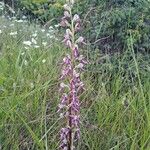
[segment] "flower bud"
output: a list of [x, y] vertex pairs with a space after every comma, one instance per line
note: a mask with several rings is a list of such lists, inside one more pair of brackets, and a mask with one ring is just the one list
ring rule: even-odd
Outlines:
[[83, 69], [84, 65], [83, 63], [80, 63], [74, 68]]
[[69, 26], [69, 24], [67, 20], [63, 17], [60, 23], [60, 26], [65, 27]]
[[70, 40], [67, 40], [65, 44], [66, 44], [67, 47], [72, 48], [72, 44]]
[[76, 43], [83, 43], [84, 39], [83, 37], [79, 37], [76, 41]]
[[75, 25], [75, 30], [76, 32], [80, 31], [81, 27], [80, 23], [78, 21]]
[[60, 85], [60, 89], [59, 90], [60, 92], [64, 90], [64, 88], [68, 88], [70, 87], [62, 82]]
[[63, 60], [64, 64], [69, 65], [71, 63], [71, 59], [69, 53], [67, 56], [63, 58]]
[[65, 4], [64, 7], [64, 9], [70, 12], [71, 11], [71, 7], [67, 4]]
[[79, 57], [79, 53], [78, 46], [76, 45], [73, 50], [73, 53], [75, 58]]
[[64, 17], [66, 18], [70, 18], [71, 15], [70, 15], [68, 11], [64, 11]]
[[66, 35], [71, 35], [72, 37], [72, 33], [70, 29], [66, 29]]
[[78, 14], [75, 14], [73, 18], [73, 21], [76, 22], [80, 22], [80, 18]]

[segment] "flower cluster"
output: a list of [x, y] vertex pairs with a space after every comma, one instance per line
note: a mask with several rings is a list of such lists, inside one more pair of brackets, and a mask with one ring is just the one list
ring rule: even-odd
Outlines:
[[80, 137], [80, 131], [79, 127], [80, 121], [80, 112], [79, 114], [80, 109], [79, 96], [84, 89], [84, 85], [80, 78], [81, 73], [84, 69], [85, 64], [87, 63], [83, 56], [84, 55], [80, 55], [79, 50], [79, 44], [85, 43], [84, 42], [84, 38], [82, 37], [76, 37], [76, 33], [80, 30], [80, 26], [81, 22], [80, 18], [77, 14], [73, 15], [72, 14], [73, 1], [71, 1], [64, 5], [65, 12], [64, 10], [64, 16], [61, 21], [60, 25], [64, 27], [67, 27], [63, 42], [71, 51], [71, 54], [68, 54], [63, 58], [61, 75], [60, 79], [62, 81], [60, 85], [60, 92], [62, 93], [61, 100], [59, 107], [60, 117], [65, 118], [66, 122], [66, 128], [62, 128], [61, 131], [61, 137], [60, 135], [61, 141], [61, 146], [60, 146], [62, 150], [73, 150], [74, 148], [74, 141], [78, 140]]

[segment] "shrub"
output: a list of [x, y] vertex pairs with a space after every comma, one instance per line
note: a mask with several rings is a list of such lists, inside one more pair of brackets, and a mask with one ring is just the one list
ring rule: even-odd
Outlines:
[[31, 15], [33, 19], [34, 18], [38, 19], [42, 24], [44, 24], [48, 21], [52, 19], [53, 19], [55, 23], [58, 22], [58, 16], [60, 16], [63, 10], [63, 0], [52, 1], [44, 0], [33, 0], [31, 1], [27, 0], [23, 0], [21, 3], [22, 7], [25, 7], [25, 13]]
[[83, 14], [85, 24], [86, 32], [85, 32], [87, 39], [89, 39], [92, 44], [93, 48], [97, 47], [103, 51], [104, 52], [108, 52], [121, 51], [127, 49], [127, 40], [129, 37], [130, 32], [134, 38], [134, 45], [137, 50], [148, 51], [148, 50], [150, 46], [150, 38], [149, 34], [150, 30], [150, 22], [149, 24], [150, 13], [149, 15], [150, 9], [149, 7], [150, 3], [146, 0], [136, 0], [138, 1], [132, 0], [106, 0], [108, 1], [101, 0], [87, 1], [83, 0], [85, 1], [79, 1], [79, 3], [77, 3], [77, 9]]

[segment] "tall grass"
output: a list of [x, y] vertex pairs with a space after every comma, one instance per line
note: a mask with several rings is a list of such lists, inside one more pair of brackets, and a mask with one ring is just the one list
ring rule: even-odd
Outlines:
[[[21, 42], [29, 38], [32, 31], [37, 30], [39, 35], [38, 42], [40, 43], [43, 39], [43, 35], [40, 31], [40, 28], [31, 25], [20, 31], [23, 27], [15, 23], [14, 31], [15, 30], [19, 31], [15, 38], [9, 35], [11, 31], [7, 26], [0, 35], [0, 146], [2, 150], [55, 150], [59, 148], [59, 131], [61, 124], [57, 110], [57, 106], [59, 102], [59, 96], [58, 91], [59, 79], [58, 81], [60, 70], [59, 66], [62, 56], [68, 51], [56, 40], [50, 41], [50, 45], [47, 47], [40, 46], [40, 48], [31, 48], [27, 51]], [[129, 38], [128, 48], [124, 54], [104, 55], [95, 51], [91, 52], [88, 49], [83, 51], [87, 56], [90, 62], [86, 69], [84, 74], [82, 77], [85, 83], [87, 89], [81, 96], [81, 132], [81, 139], [77, 149], [82, 150], [150, 150], [150, 126], [149, 122], [150, 108], [150, 79], [149, 75], [150, 67], [150, 61], [149, 56], [134, 52], [132, 40], [132, 34]], [[2, 26], [10, 23], [1, 19], [0, 25]], [[44, 64], [42, 60], [46, 60]]]

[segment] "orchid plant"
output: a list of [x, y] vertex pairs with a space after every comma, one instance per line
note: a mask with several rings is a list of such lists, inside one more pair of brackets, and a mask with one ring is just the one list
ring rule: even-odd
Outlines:
[[85, 42], [83, 37], [78, 37], [77, 34], [80, 30], [81, 22], [80, 18], [78, 14], [72, 15], [72, 10], [74, 2], [73, 0], [66, 2], [68, 3], [64, 5], [65, 12], [64, 10], [64, 15], [61, 21], [60, 25], [67, 28], [65, 33], [63, 42], [64, 42], [67, 47], [72, 51], [69, 52], [71, 53], [66, 55], [63, 59], [62, 66], [61, 75], [60, 80], [61, 78], [60, 91], [62, 96], [61, 97], [61, 101], [58, 107], [59, 107], [60, 117], [65, 119], [65, 127], [61, 129], [60, 133], [60, 137], [61, 143], [60, 148], [63, 150], [74, 150], [75, 148], [74, 144], [80, 137], [80, 130], [79, 126], [80, 122], [80, 108], [79, 95], [83, 92], [84, 88], [84, 84], [81, 80], [81, 73], [84, 69], [85, 64], [87, 64], [86, 60], [84, 59], [83, 55], [80, 55], [79, 50], [79, 45]]

